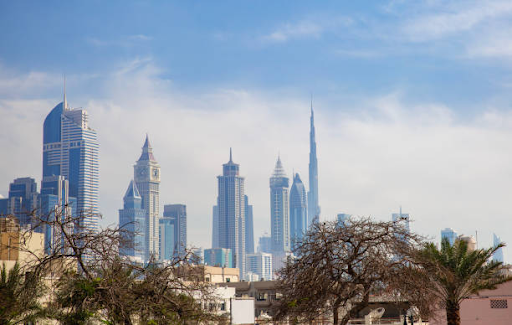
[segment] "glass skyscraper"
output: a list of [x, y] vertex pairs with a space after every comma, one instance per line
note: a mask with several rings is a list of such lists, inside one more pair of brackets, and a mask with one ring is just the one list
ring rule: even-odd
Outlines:
[[159, 249], [159, 195], [160, 173], [160, 167], [153, 154], [153, 150], [151, 146], [147, 134], [142, 150], [141, 156], [134, 166], [134, 180], [142, 198], [142, 207], [145, 212], [145, 236], [146, 242], [144, 246], [145, 252], [145, 260], [148, 261], [153, 256], [158, 259]]
[[253, 206], [249, 204], [249, 200], [247, 195], [245, 195], [245, 214], [246, 212], [245, 225], [246, 233], [245, 237], [246, 241], [246, 250], [245, 250], [247, 254], [254, 253], [254, 238], [253, 217]]
[[214, 248], [210, 249], [204, 249], [204, 264], [211, 266], [223, 267], [232, 268], [233, 266], [233, 262], [232, 253], [230, 249], [222, 248]]
[[308, 204], [308, 225], [319, 220], [320, 212], [318, 189], [318, 167], [316, 145], [313, 106], [311, 102], [310, 130], [310, 143], [309, 166], [309, 181]]
[[290, 239], [290, 229], [289, 206], [289, 194], [288, 190], [289, 186], [289, 180], [285, 172], [281, 162], [280, 157], [278, 157], [274, 171], [270, 179], [270, 196], [271, 218], [271, 227], [272, 249], [272, 253], [287, 252], [291, 250]]
[[163, 219], [168, 219], [170, 224], [173, 226], [174, 233], [173, 237], [174, 241], [173, 247], [175, 256], [184, 256], [187, 244], [187, 219], [186, 206], [182, 204], [172, 204], [170, 205], [165, 205], [164, 208]]
[[[500, 249], [497, 249], [492, 258], [494, 261], [501, 262], [503, 263], [504, 261], [503, 251], [502, 248], [498, 248]], [[501, 242], [501, 239], [495, 234], [493, 234], [493, 245], [494, 247], [498, 246]]]
[[441, 230], [441, 240], [444, 240], [442, 239], [447, 238], [451, 246], [452, 245], [453, 245], [455, 241], [458, 237], [458, 233], [454, 230], [451, 228], [446, 228], [443, 230]]
[[123, 209], [119, 210], [119, 227], [127, 232], [123, 234], [124, 243], [120, 248], [120, 254], [126, 256], [130, 256], [142, 262], [144, 261], [145, 247], [146, 240], [145, 235], [146, 223], [145, 216], [145, 212], [142, 208], [142, 198], [134, 181], [131, 180], [123, 198]]
[[233, 264], [235, 268], [239, 268], [241, 278], [245, 278], [245, 262], [245, 211], [244, 188], [244, 178], [239, 175], [239, 164], [234, 163], [232, 159], [232, 153], [230, 148], [230, 161], [223, 165], [223, 175], [218, 177], [218, 234], [219, 248], [230, 248], [233, 255]]
[[41, 193], [59, 195], [56, 188], [51, 185], [55, 183], [54, 177], [62, 176], [68, 181], [69, 191], [69, 196], [77, 199], [76, 211], [80, 217], [80, 226], [92, 230], [97, 230], [99, 213], [98, 206], [99, 180], [98, 147], [96, 132], [88, 126], [88, 113], [82, 109], [69, 109], [64, 95], [64, 101], [53, 108], [46, 118], [43, 127], [43, 175]]
[[159, 256], [160, 260], [172, 260], [176, 253], [176, 225], [174, 221], [170, 218], [164, 218], [159, 218], [159, 227], [160, 231], [159, 238], [159, 251], [160, 249]]
[[306, 190], [302, 182], [298, 173], [294, 175], [292, 186], [290, 190], [290, 236], [293, 248], [296, 242], [301, 240], [308, 229], [307, 210], [307, 201]]

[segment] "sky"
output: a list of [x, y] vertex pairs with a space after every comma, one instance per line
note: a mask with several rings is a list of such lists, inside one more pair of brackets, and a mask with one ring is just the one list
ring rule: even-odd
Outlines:
[[[7, 196], [9, 182], [18, 177], [32, 176], [40, 183], [42, 168], [42, 127], [45, 116], [62, 100], [64, 74], [69, 106], [88, 110], [91, 127], [97, 131], [100, 145], [100, 209], [103, 214], [102, 226], [114, 225], [147, 132], [161, 168], [160, 205], [179, 203], [188, 205], [188, 244], [209, 249], [211, 242], [211, 210], [216, 201], [217, 179], [229, 157], [229, 147], [245, 181], [245, 191], [254, 207], [255, 239], [270, 230], [269, 180], [279, 154], [290, 179], [294, 170], [308, 186], [309, 122], [310, 99], [312, 95], [317, 135], [321, 220], [334, 220], [338, 212], [387, 220], [401, 208], [412, 217], [411, 229], [438, 242], [442, 228], [451, 227], [460, 234], [477, 235], [480, 248], [491, 246], [494, 232], [506, 243], [512, 242], [512, 4], [508, 1], [303, 1], [1, 1], [0, 8], [0, 194]], [[510, 262], [510, 248], [506, 247], [505, 260]]]

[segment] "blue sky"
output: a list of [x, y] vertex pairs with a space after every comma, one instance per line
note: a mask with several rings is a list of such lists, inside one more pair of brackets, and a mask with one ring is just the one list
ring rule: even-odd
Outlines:
[[91, 126], [98, 131], [101, 148], [101, 204], [106, 224], [116, 223], [118, 210], [146, 132], [150, 134], [162, 171], [162, 203], [186, 203], [189, 208], [189, 236], [195, 245], [207, 247], [210, 239], [211, 206], [215, 201], [216, 180], [231, 145], [244, 174], [248, 193], [255, 206], [256, 237], [269, 230], [268, 181], [279, 150], [287, 172], [299, 171], [303, 180], [307, 180], [309, 97], [313, 94], [317, 116], [320, 180], [320, 203], [326, 220], [341, 212], [387, 218], [401, 206], [417, 220], [412, 228], [435, 239], [441, 229], [449, 226], [469, 235], [478, 230], [484, 246], [489, 244], [492, 231], [512, 243], [512, 235], [498, 230], [512, 228], [509, 200], [512, 157], [508, 152], [512, 142], [512, 4], [508, 1], [393, 1], [45, 1], [4, 1], [0, 3], [0, 146], [9, 153], [0, 163], [0, 193], [6, 195], [8, 183], [16, 177], [31, 175], [40, 181], [42, 119], [62, 99], [62, 75], [66, 74], [68, 99], [73, 107], [85, 107], [90, 113]]

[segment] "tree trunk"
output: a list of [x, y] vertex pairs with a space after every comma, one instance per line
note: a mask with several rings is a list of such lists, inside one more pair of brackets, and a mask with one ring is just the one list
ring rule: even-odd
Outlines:
[[447, 325], [460, 325], [460, 307], [458, 303], [456, 302], [448, 301], [446, 304]]
[[333, 325], [338, 325], [339, 323], [339, 311], [340, 303], [338, 302], [336, 302], [333, 307], [332, 309], [333, 315]]

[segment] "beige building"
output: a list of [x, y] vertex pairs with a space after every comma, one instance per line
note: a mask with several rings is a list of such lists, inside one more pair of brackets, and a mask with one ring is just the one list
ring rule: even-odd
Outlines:
[[204, 281], [214, 283], [222, 283], [239, 282], [240, 280], [239, 269], [237, 268], [216, 267], [212, 266], [205, 266], [202, 266], [204, 269]]
[[44, 255], [44, 234], [32, 232], [28, 233], [20, 232], [20, 230], [17, 218], [13, 216], [9, 216], [0, 218], [0, 265], [6, 264], [7, 269], [11, 269], [17, 261], [22, 266], [26, 265]]

